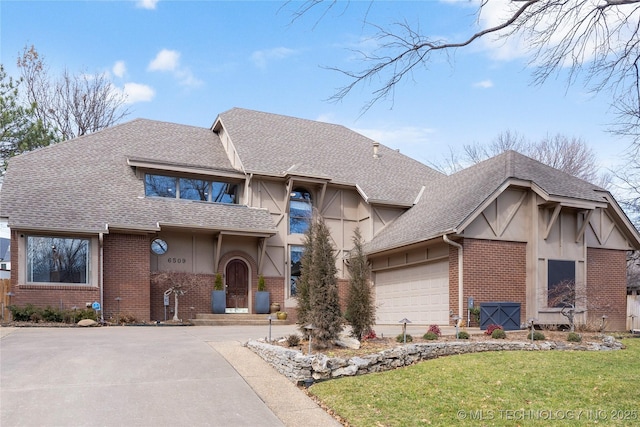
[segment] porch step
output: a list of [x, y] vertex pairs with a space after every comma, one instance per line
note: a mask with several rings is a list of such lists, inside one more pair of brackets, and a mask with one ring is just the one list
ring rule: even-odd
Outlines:
[[[202, 313], [196, 315], [195, 319], [191, 319], [190, 322], [197, 326], [213, 326], [236, 325], [269, 325], [268, 314], [259, 314], [237, 313], [218, 314]], [[290, 324], [290, 320], [277, 320], [275, 314], [272, 314], [272, 325], [283, 325]]]

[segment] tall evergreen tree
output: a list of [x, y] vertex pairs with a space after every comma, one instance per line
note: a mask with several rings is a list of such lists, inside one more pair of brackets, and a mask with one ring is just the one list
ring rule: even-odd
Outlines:
[[310, 225], [305, 233], [303, 252], [301, 259], [301, 272], [296, 285], [296, 294], [298, 305], [298, 326], [303, 335], [307, 335], [307, 330], [303, 328], [310, 323], [311, 304], [309, 290], [309, 286], [311, 270], [315, 227]]
[[371, 285], [369, 281], [369, 266], [363, 248], [363, 239], [359, 228], [356, 228], [353, 238], [353, 248], [350, 253], [350, 258], [347, 267], [350, 275], [349, 286], [349, 291], [347, 299], [347, 319], [352, 327], [352, 334], [355, 338], [360, 339], [371, 329], [375, 323], [375, 307]]
[[321, 349], [331, 347], [342, 330], [342, 320], [339, 299], [335, 250], [331, 244], [330, 231], [321, 217], [314, 221], [312, 263], [310, 270], [309, 291], [310, 303], [310, 319], [315, 328], [313, 335], [315, 339], [315, 347]]

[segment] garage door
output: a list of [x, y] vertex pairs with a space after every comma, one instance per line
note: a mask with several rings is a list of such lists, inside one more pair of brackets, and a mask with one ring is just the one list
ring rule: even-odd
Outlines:
[[416, 266], [378, 272], [375, 273], [376, 306], [377, 324], [397, 324], [399, 320], [406, 318], [417, 324], [448, 324], [449, 316], [449, 297], [448, 260]]

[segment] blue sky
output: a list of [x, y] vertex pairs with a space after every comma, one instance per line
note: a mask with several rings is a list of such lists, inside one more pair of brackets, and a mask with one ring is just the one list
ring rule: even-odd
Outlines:
[[580, 84], [567, 88], [563, 75], [540, 86], [533, 86], [531, 73], [521, 48], [515, 43], [485, 42], [457, 51], [452, 58], [435, 58], [427, 70], [421, 69], [397, 87], [393, 100], [381, 101], [361, 116], [363, 106], [370, 98], [371, 86], [358, 87], [339, 104], [326, 101], [336, 90], [350, 81], [326, 66], [355, 70], [362, 67], [350, 49], [371, 49], [375, 30], [363, 20], [383, 25], [404, 20], [428, 33], [459, 41], [477, 29], [473, 8], [465, 1], [341, 1], [320, 20], [320, 9], [292, 22], [292, 13], [301, 2], [268, 1], [0, 1], [0, 59], [9, 75], [18, 76], [15, 61], [25, 45], [34, 45], [48, 63], [53, 76], [66, 68], [72, 72], [108, 73], [114, 84], [129, 95], [130, 119], [139, 117], [209, 127], [217, 115], [233, 106], [341, 124], [426, 163], [442, 161], [450, 149], [460, 150], [464, 143], [488, 143], [503, 131], [512, 130], [534, 140], [558, 133], [582, 138], [594, 149], [604, 167], [614, 166], [629, 142], [606, 133], [607, 125], [614, 120], [606, 93], [594, 96]]

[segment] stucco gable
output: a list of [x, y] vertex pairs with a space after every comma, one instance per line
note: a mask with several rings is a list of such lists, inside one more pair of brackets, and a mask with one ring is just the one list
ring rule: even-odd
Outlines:
[[508, 151], [500, 155], [428, 184], [420, 202], [383, 230], [366, 246], [366, 250], [371, 253], [432, 239], [447, 233], [459, 233], [488, 207], [489, 203], [494, 200], [504, 191], [512, 185], [528, 187], [550, 200], [564, 200], [578, 204], [607, 206], [612, 199], [606, 191], [597, 186], [553, 168], [513, 151]]

